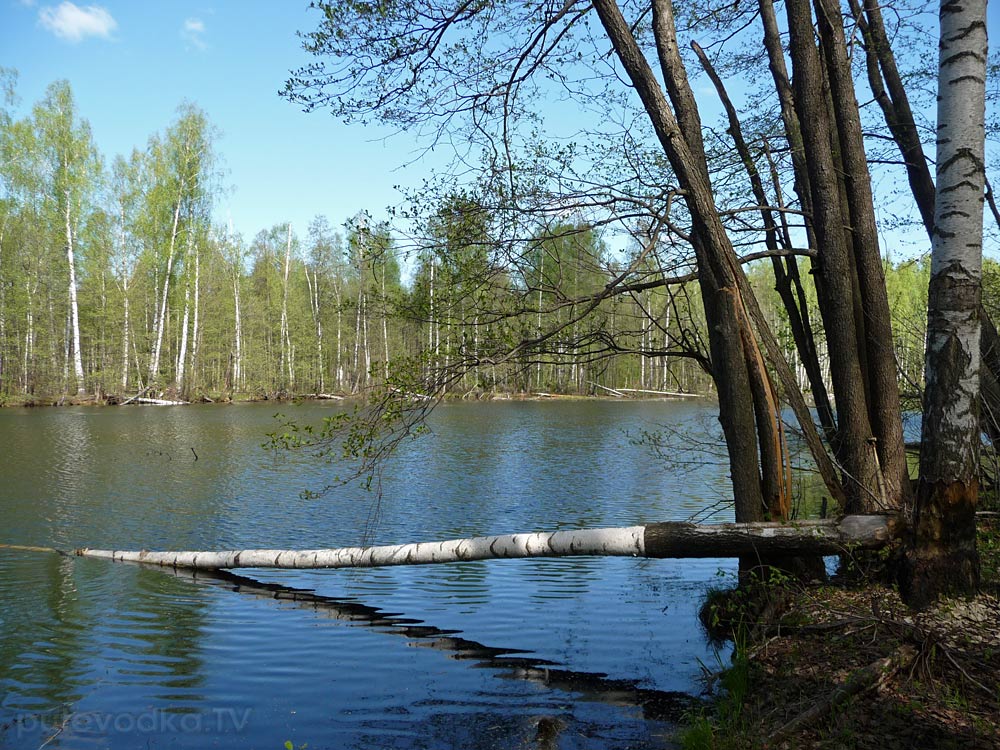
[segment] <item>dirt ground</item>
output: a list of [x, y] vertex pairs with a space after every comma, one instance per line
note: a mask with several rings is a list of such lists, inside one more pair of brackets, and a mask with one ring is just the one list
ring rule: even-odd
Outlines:
[[763, 618], [755, 611], [754, 626], [744, 629], [734, 669], [719, 677], [723, 686], [713, 712], [697, 721], [682, 739], [685, 747], [864, 748], [891, 750], [898, 748], [1000, 748], [1000, 518], [981, 518], [979, 548], [982, 560], [983, 592], [973, 600], [947, 600], [918, 615], [904, 606], [893, 588], [866, 580], [820, 585], [783, 585]]

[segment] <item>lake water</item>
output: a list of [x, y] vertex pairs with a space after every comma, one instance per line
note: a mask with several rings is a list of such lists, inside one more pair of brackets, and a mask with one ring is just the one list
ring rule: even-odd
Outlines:
[[[619, 558], [505, 561], [341, 571], [240, 571], [240, 576], [190, 574], [44, 553], [0, 550], [0, 747], [25, 748], [282, 748], [288, 740], [296, 748], [667, 748], [674, 720], [687, 704], [677, 693], [698, 694], [701, 665], [717, 668], [719, 656], [708, 646], [695, 614], [704, 590], [735, 569], [730, 560], [649, 561]], [[80, 546], [140, 549], [314, 548], [361, 544], [375, 509], [375, 497], [354, 485], [317, 500], [299, 494], [329, 482], [338, 469], [304, 455], [277, 456], [260, 447], [276, 424], [274, 405], [0, 410], [0, 543], [73, 549]], [[629, 438], [661, 426], [698, 431], [714, 422], [711, 406], [678, 402], [498, 402], [443, 405], [431, 417], [432, 433], [402, 446], [385, 470], [376, 523], [367, 540], [382, 544], [507, 532], [626, 525], [687, 518], [704, 511], [714, 520], [732, 520], [720, 503], [730, 494], [725, 467], [690, 444], [671, 450], [669, 463]], [[279, 407], [288, 416], [312, 423], [342, 407], [310, 403]]]

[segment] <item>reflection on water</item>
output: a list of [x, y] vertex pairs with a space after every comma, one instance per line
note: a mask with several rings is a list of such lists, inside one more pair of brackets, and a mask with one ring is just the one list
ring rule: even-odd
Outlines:
[[[695, 619], [698, 598], [728, 561], [647, 561], [583, 558], [341, 571], [269, 571], [266, 577], [197, 577], [92, 560], [0, 551], [0, 747], [205, 747], [281, 747], [286, 740], [315, 747], [542, 747], [665, 746], [678, 692], [697, 693], [701, 662], [714, 663]], [[267, 405], [174, 409], [142, 407], [1, 412], [0, 542], [62, 547], [197, 548], [342, 546], [360, 542], [374, 498], [355, 487], [319, 501], [301, 498], [300, 490], [323, 485], [337, 471], [303, 456], [275, 457], [260, 448], [275, 410]], [[446, 405], [434, 414], [432, 436], [406, 444], [385, 472], [380, 522], [372, 541], [388, 543], [491, 533], [683, 519], [728, 492], [726, 476], [711, 463], [701, 472], [676, 473], [625, 435], [705, 418], [704, 407], [673, 403], [511, 403]], [[317, 420], [337, 407], [310, 405], [284, 409], [297, 418]]]

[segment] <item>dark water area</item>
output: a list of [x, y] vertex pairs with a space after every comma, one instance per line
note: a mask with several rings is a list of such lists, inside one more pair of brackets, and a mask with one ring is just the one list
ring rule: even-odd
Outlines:
[[[504, 561], [340, 571], [239, 571], [240, 575], [199, 575], [41, 553], [0, 551], [0, 747], [23, 748], [282, 748], [287, 740], [297, 748], [666, 748], [678, 713], [700, 689], [701, 668], [728, 660], [708, 646], [695, 614], [706, 587], [728, 582], [733, 560], [646, 561], [619, 558]], [[73, 549], [80, 546], [154, 549], [307, 548], [444, 539], [491, 533], [627, 525], [692, 517], [729, 521], [727, 468], [699, 449], [715, 424], [712, 407], [681, 402], [445, 404], [431, 416], [431, 434], [404, 444], [383, 473], [381, 500], [352, 485], [320, 499], [302, 498], [301, 490], [322, 487], [339, 471], [306, 455], [276, 455], [260, 447], [276, 424], [273, 405], [0, 410], [0, 543]], [[630, 439], [665, 426], [693, 437], [658, 457]], [[284, 414], [314, 423], [341, 407], [311, 404], [282, 406]]]

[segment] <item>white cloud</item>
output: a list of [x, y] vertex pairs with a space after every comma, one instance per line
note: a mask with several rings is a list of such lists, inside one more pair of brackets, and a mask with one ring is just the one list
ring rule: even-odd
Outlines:
[[76, 43], [89, 36], [96, 36], [110, 38], [111, 34], [117, 27], [117, 23], [105, 8], [95, 5], [80, 7], [71, 2], [66, 1], [56, 6], [46, 6], [39, 10], [39, 22], [41, 26], [58, 37]]
[[200, 50], [205, 50], [207, 46], [203, 36], [206, 32], [206, 27], [203, 21], [198, 18], [192, 17], [185, 20], [182, 26], [181, 37], [193, 46]]

